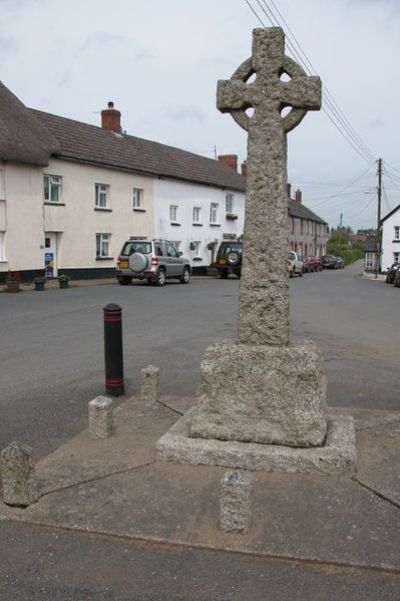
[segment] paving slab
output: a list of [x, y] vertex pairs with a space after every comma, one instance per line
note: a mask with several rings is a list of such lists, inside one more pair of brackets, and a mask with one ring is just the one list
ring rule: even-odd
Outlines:
[[[218, 529], [218, 506], [219, 482], [226, 469], [216, 467], [167, 464], [154, 461], [154, 442], [180, 417], [176, 409], [169, 409], [166, 403], [144, 403], [137, 398], [132, 398], [121, 405], [116, 412], [116, 429], [114, 438], [90, 442], [85, 431], [38, 464], [38, 472], [44, 487], [39, 502], [23, 510], [0, 505], [0, 520], [20, 522], [120, 538], [126, 540], [177, 546], [243, 554], [247, 556], [313, 563], [334, 567], [378, 570], [390, 574], [400, 574], [400, 532], [399, 509], [391, 500], [387, 500], [357, 481], [358, 476], [352, 478], [276, 473], [254, 472], [253, 514], [247, 534], [225, 534]], [[385, 456], [393, 447], [383, 445], [384, 440], [397, 440], [394, 422], [376, 427], [375, 446], [371, 453], [364, 451], [369, 442], [361, 437], [366, 433], [371, 437], [375, 434], [371, 428], [357, 433], [361, 443], [358, 450], [362, 466], [359, 474], [364, 478], [380, 468], [384, 482], [397, 474], [400, 461], [399, 452]], [[371, 467], [371, 456], [381, 456], [381, 463]], [[178, 406], [179, 400], [168, 399], [168, 403]], [[393, 436], [388, 436], [386, 428], [393, 428]]]
[[358, 475], [358, 480], [398, 506], [400, 509], [400, 421], [397, 420], [390, 423], [362, 431], [358, 433], [358, 443], [360, 451], [360, 455]]

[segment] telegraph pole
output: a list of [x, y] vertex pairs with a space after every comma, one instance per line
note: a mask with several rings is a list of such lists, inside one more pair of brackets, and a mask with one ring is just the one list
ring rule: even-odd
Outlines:
[[378, 198], [377, 217], [377, 225], [376, 248], [376, 271], [375, 278], [377, 279], [380, 272], [381, 254], [381, 231], [380, 227], [381, 215], [381, 205], [382, 183], [382, 160], [381, 158], [377, 161], [378, 165], [378, 183], [377, 194]]

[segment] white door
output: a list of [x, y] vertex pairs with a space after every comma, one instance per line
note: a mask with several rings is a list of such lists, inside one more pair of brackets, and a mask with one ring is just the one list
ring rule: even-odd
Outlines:
[[58, 275], [57, 250], [57, 233], [51, 232], [47, 232], [45, 235], [44, 264], [45, 262], [45, 274], [47, 279], [56, 278]]

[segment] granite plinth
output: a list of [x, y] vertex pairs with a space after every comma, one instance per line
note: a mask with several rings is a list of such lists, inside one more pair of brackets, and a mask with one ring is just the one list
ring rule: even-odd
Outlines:
[[286, 346], [246, 345], [225, 340], [208, 348], [204, 354], [201, 366], [201, 377], [198, 395], [198, 408], [190, 426], [191, 437], [302, 447], [321, 446], [327, 434], [327, 412], [326, 389], [327, 383], [321, 351], [316, 343], [309, 341]]
[[272, 472], [302, 473], [308, 474], [352, 476], [356, 472], [357, 464], [356, 441], [354, 422], [352, 416], [332, 416], [328, 421], [327, 435], [323, 446], [307, 448], [295, 448], [287, 446], [194, 438], [190, 436], [190, 426], [198, 408], [194, 407], [185, 414], [156, 444], [156, 453], [159, 460], [168, 462], [215, 466]]

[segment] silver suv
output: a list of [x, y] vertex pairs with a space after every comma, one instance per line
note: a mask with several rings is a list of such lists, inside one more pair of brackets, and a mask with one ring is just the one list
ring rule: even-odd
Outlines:
[[132, 237], [124, 244], [117, 261], [116, 276], [121, 285], [129, 285], [133, 278], [142, 280], [146, 279], [148, 283], [162, 286], [167, 278], [175, 278], [184, 284], [189, 284], [191, 277], [191, 268], [189, 260], [181, 255], [183, 254], [177, 251], [173, 243], [169, 241], [160, 239], [150, 240]]

